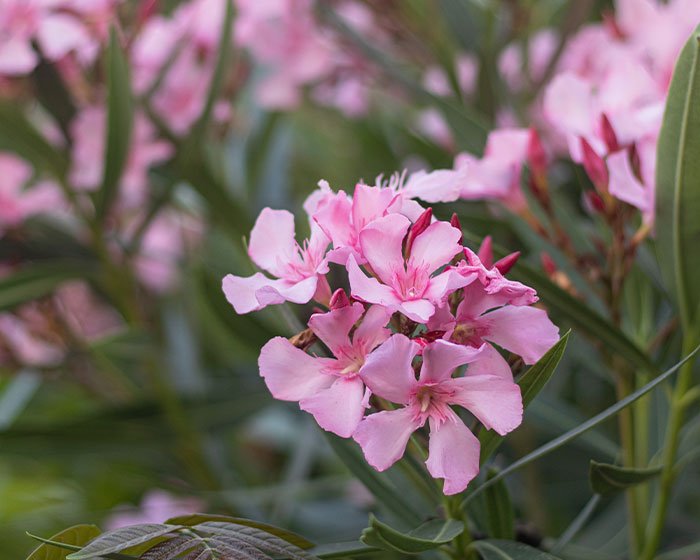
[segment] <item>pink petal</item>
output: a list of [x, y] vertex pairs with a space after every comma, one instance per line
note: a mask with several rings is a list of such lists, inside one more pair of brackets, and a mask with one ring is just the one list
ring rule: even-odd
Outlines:
[[436, 478], [444, 478], [443, 492], [447, 495], [453, 495], [465, 490], [468, 484], [479, 473], [479, 460], [480, 446], [479, 441], [456, 415], [452, 411], [445, 421], [440, 425], [431, 418], [430, 422], [429, 455], [426, 465], [431, 475]]
[[337, 357], [341, 350], [350, 346], [349, 333], [353, 326], [363, 314], [364, 310], [362, 303], [355, 303], [352, 305], [332, 310], [326, 313], [317, 313], [311, 316], [308, 322], [309, 326], [312, 330]]
[[365, 406], [363, 399], [365, 390], [361, 379], [356, 376], [350, 379], [339, 377], [330, 387], [300, 401], [300, 409], [312, 414], [321, 428], [344, 438], [350, 437], [355, 431], [365, 412]]
[[381, 397], [396, 403], [407, 404], [411, 391], [417, 384], [411, 362], [418, 352], [419, 348], [418, 344], [412, 341], [402, 334], [395, 334], [375, 350], [368, 355], [360, 372], [362, 379], [372, 392]]
[[460, 196], [462, 188], [467, 178], [467, 170], [463, 168], [454, 170], [450, 169], [440, 169], [430, 172], [420, 171], [412, 174], [408, 179], [402, 191], [407, 196], [413, 198], [418, 198], [429, 203], [444, 202], [451, 202], [457, 200]]
[[315, 276], [311, 276], [298, 282], [291, 282], [284, 280], [276, 280], [270, 281], [256, 290], [255, 296], [262, 307], [269, 305], [284, 303], [286, 301], [301, 304], [308, 303], [316, 294], [319, 283], [319, 277]]
[[391, 312], [382, 306], [374, 305], [368, 309], [360, 324], [357, 328], [353, 336], [353, 341], [354, 345], [360, 345], [369, 352], [386, 340], [392, 335], [390, 329], [385, 328], [391, 316]]
[[54, 14], [43, 18], [37, 33], [37, 38], [42, 51], [48, 59], [53, 60], [59, 59], [72, 50], [84, 46], [88, 46], [91, 41], [83, 26], [80, 25], [77, 20], [69, 16], [61, 14]]
[[284, 265], [294, 260], [297, 254], [295, 235], [294, 216], [286, 210], [273, 210], [269, 208], [264, 208], [258, 217], [251, 233], [248, 251], [249, 255], [254, 262], [263, 269], [278, 277], [282, 277], [284, 273]]
[[12, 38], [0, 43], [0, 74], [19, 75], [25, 74], [30, 72], [34, 69], [38, 62], [38, 56], [32, 48], [30, 41], [19, 38]]
[[592, 134], [594, 123], [594, 113], [592, 85], [586, 81], [572, 73], [563, 73], [555, 77], [545, 91], [544, 100], [544, 112], [549, 121], [562, 132], [577, 136], [588, 136]]
[[450, 378], [456, 367], [475, 361], [479, 356], [482, 349], [478, 349], [456, 344], [443, 340], [437, 340], [429, 345], [423, 350], [423, 363], [420, 374], [420, 382], [423, 383], [443, 381]]
[[461, 273], [456, 269], [449, 269], [430, 279], [428, 286], [424, 295], [425, 298], [439, 304], [443, 304], [448, 296], [456, 290], [467, 286], [475, 281], [477, 277], [475, 274], [465, 274]]
[[420, 268], [427, 267], [428, 272], [431, 273], [450, 262], [452, 258], [463, 249], [459, 243], [463, 233], [446, 222], [435, 222], [427, 227], [424, 232], [417, 236], [413, 243], [408, 263], [408, 267]]
[[469, 410], [488, 429], [492, 429], [501, 435], [508, 433], [521, 424], [522, 420], [523, 408], [520, 387], [511, 380], [496, 376], [486, 375], [469, 375], [447, 381], [445, 385], [456, 392], [451, 398], [450, 404], [457, 404]]
[[362, 301], [373, 303], [385, 306], [392, 310], [397, 308], [401, 301], [397, 296], [392, 288], [381, 283], [374, 278], [367, 277], [360, 269], [352, 255], [350, 255], [346, 264], [352, 296]]
[[[331, 240], [334, 248], [339, 248], [351, 244], [352, 232], [352, 225], [350, 221], [350, 217], [352, 209], [352, 202], [344, 192], [341, 191], [336, 194], [328, 195], [324, 200], [319, 203], [317, 210], [313, 213], [313, 218], [319, 225]], [[342, 262], [338, 264], [346, 264]]]
[[357, 232], [361, 231], [366, 225], [385, 214], [391, 203], [394, 198], [394, 193], [389, 189], [378, 187], [369, 186], [364, 184], [357, 184], [354, 192], [352, 204], [352, 219], [354, 227]]
[[635, 176], [629, 161], [628, 152], [625, 150], [612, 154], [607, 159], [607, 167], [609, 174], [609, 192], [617, 198], [643, 211], [647, 210], [649, 206], [649, 198], [648, 190]]
[[559, 339], [559, 329], [551, 321], [544, 310], [532, 307], [506, 306], [483, 315], [479, 320], [488, 326], [488, 333], [484, 335], [486, 339], [520, 356], [526, 364], [532, 364], [538, 361]]
[[411, 222], [405, 217], [399, 214], [391, 214], [371, 222], [360, 232], [360, 243], [363, 254], [371, 266], [373, 270], [385, 284], [392, 285], [395, 271], [404, 269], [404, 260], [402, 252], [402, 243]]
[[332, 360], [313, 357], [292, 345], [285, 337], [275, 337], [266, 343], [262, 349], [258, 362], [260, 373], [271, 393], [277, 399], [291, 401], [297, 401], [314, 395], [330, 386], [336, 377], [322, 373]]
[[418, 300], [410, 300], [404, 301], [398, 304], [397, 309], [408, 318], [419, 323], [426, 323], [431, 318], [435, 311], [435, 305], [426, 299], [420, 299]]
[[495, 376], [513, 382], [513, 373], [508, 363], [502, 355], [490, 344], [487, 343], [481, 346], [481, 351], [476, 360], [470, 363], [466, 371], [466, 376], [478, 376], [482, 375]]
[[238, 314], [244, 314], [262, 309], [268, 305], [278, 304], [290, 301], [297, 303], [306, 303], [311, 300], [316, 290], [318, 280], [316, 276], [305, 279], [297, 283], [291, 283], [284, 281], [271, 279], [259, 272], [249, 277], [240, 277], [229, 274], [222, 280], [222, 288], [227, 300], [234, 308]]
[[403, 456], [408, 441], [412, 433], [421, 426], [416, 420], [413, 410], [409, 406], [392, 411], [385, 411], [369, 415], [362, 420], [354, 434], [353, 438], [361, 447], [368, 463], [377, 470], [381, 472], [390, 467]]

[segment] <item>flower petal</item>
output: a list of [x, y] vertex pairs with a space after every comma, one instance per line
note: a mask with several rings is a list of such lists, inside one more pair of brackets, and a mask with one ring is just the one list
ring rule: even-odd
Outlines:
[[431, 318], [435, 311], [435, 306], [429, 301], [425, 299], [420, 299], [418, 300], [410, 300], [401, 302], [397, 307], [398, 310], [411, 320], [421, 323], [426, 323]]
[[391, 316], [391, 312], [384, 307], [379, 305], [374, 305], [368, 309], [360, 324], [357, 328], [353, 336], [353, 344], [362, 346], [368, 353], [391, 336], [390, 329], [385, 328]]
[[520, 356], [526, 364], [532, 364], [538, 361], [559, 339], [559, 329], [551, 321], [544, 310], [533, 307], [506, 306], [488, 313], [480, 317], [479, 321], [488, 325], [484, 338]]
[[469, 483], [479, 472], [479, 460], [480, 446], [479, 441], [459, 418], [452, 412], [444, 422], [440, 425], [431, 418], [430, 422], [429, 455], [426, 465], [431, 475], [436, 478], [444, 478], [443, 492], [447, 495], [453, 495], [463, 491]]
[[462, 236], [462, 232], [447, 222], [433, 222], [421, 234], [417, 236], [412, 246], [408, 266], [416, 268], [426, 267], [429, 274], [447, 264], [462, 248], [459, 242]]
[[251, 232], [248, 253], [252, 260], [261, 268], [278, 277], [283, 277], [285, 264], [294, 260], [297, 255], [295, 236], [294, 216], [286, 210], [275, 210], [268, 208], [264, 208], [259, 215]]
[[477, 359], [469, 364], [465, 376], [470, 376], [487, 375], [500, 377], [509, 381], [513, 381], [513, 373], [508, 363], [502, 355], [491, 345], [487, 343], [482, 346]]
[[331, 385], [335, 377], [322, 373], [328, 364], [334, 361], [324, 358], [315, 358], [291, 344], [285, 337], [275, 337], [266, 343], [261, 350], [258, 362], [260, 373], [273, 396], [277, 399], [291, 401], [296, 401], [312, 396]]
[[365, 412], [364, 395], [365, 391], [363, 382], [359, 377], [355, 376], [351, 378], [339, 377], [330, 387], [300, 401], [300, 409], [312, 414], [321, 428], [344, 438], [350, 437], [355, 431]]
[[401, 334], [395, 334], [375, 350], [368, 355], [363, 366], [360, 371], [360, 375], [367, 386], [376, 394], [393, 402], [404, 404], [408, 402], [411, 390], [417, 384], [411, 363], [419, 349], [419, 345]]
[[392, 288], [386, 285], [382, 284], [374, 278], [369, 278], [360, 269], [354, 257], [350, 254], [346, 264], [352, 296], [362, 301], [373, 303], [385, 306], [392, 310], [396, 309], [400, 301]]
[[456, 344], [443, 340], [438, 340], [426, 346], [423, 352], [423, 362], [420, 374], [420, 379], [421, 383], [439, 382], [450, 378], [453, 372], [458, 366], [475, 361], [479, 356], [481, 352], [481, 348], [474, 348]]
[[387, 469], [403, 456], [408, 441], [411, 435], [421, 425], [416, 421], [412, 408], [405, 407], [391, 411], [385, 411], [369, 415], [362, 420], [354, 434], [353, 438], [361, 447], [368, 463], [377, 470], [381, 472]]
[[401, 214], [391, 214], [373, 221], [360, 232], [360, 243], [363, 254], [374, 271], [385, 284], [392, 285], [396, 271], [403, 271], [405, 266], [402, 251], [402, 243], [411, 222]]
[[355, 303], [352, 305], [332, 310], [326, 313], [317, 313], [311, 316], [308, 322], [309, 326], [312, 330], [337, 357], [341, 349], [350, 346], [349, 333], [353, 326], [363, 314], [364, 310], [362, 303]]
[[461, 405], [477, 417], [487, 429], [492, 429], [501, 435], [508, 433], [521, 424], [522, 420], [523, 408], [520, 387], [515, 383], [502, 377], [487, 375], [469, 375], [447, 381], [445, 385], [456, 391], [449, 404]]
[[224, 277], [222, 281], [222, 289], [228, 302], [232, 305], [238, 314], [244, 314], [261, 309], [264, 305], [259, 302], [256, 296], [257, 290], [273, 282], [275, 282], [261, 273], [257, 273], [249, 277], [240, 277], [229, 274]]

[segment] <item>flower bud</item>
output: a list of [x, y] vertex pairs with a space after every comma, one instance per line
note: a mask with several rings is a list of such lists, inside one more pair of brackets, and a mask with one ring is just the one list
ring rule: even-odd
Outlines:
[[495, 263], [494, 266], [502, 275], [506, 275], [512, 268], [517, 262], [521, 254], [518, 250], [504, 257]]
[[604, 214], [606, 210], [605, 202], [604, 201], [598, 192], [589, 190], [584, 193], [585, 201], [586, 205], [590, 210], [592, 212]]
[[[462, 229], [460, 221], [456, 213], [453, 213], [450, 220], [450, 224], [455, 228], [462, 232]], [[463, 235], [459, 237], [458, 243], [461, 244], [463, 243]]]
[[548, 276], [551, 277], [555, 276], [558, 270], [557, 266], [549, 254], [542, 252], [540, 256], [541, 261], [543, 268]]
[[405, 251], [405, 256], [409, 256], [414, 242], [417, 237], [427, 229], [431, 222], [432, 218], [432, 209], [428, 208], [419, 216], [409, 229], [406, 240]]
[[349, 306], [350, 302], [343, 288], [338, 288], [333, 294], [330, 300], [329, 304], [329, 308], [332, 310], [343, 308]]
[[493, 264], [492, 240], [491, 236], [486, 236], [482, 241], [478, 251], [477, 255], [482, 263], [486, 268], [491, 268]]
[[606, 164], [602, 157], [598, 155], [585, 138], [580, 138], [583, 157], [583, 165], [586, 172], [597, 190], [602, 193], [608, 191], [608, 186], [609, 178]]
[[614, 152], [620, 150], [620, 145], [617, 138], [616, 134], [606, 114], [604, 112], [601, 116], [600, 124], [601, 134], [609, 152]]
[[538, 177], [545, 177], [547, 172], [548, 163], [547, 156], [539, 135], [535, 129], [531, 127], [527, 147], [527, 160], [533, 174]]

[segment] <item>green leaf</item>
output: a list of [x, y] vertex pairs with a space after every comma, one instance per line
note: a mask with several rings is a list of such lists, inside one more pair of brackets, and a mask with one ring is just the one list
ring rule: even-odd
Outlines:
[[192, 527], [197, 531], [216, 535], [234, 540], [241, 544], [253, 547], [261, 551], [270, 553], [293, 560], [314, 560], [315, 556], [267, 531], [253, 526], [248, 526], [230, 522], [206, 521]]
[[120, 528], [103, 534], [91, 542], [81, 550], [73, 553], [67, 556], [67, 560], [81, 560], [91, 558], [97, 558], [112, 553], [116, 553], [148, 542], [164, 535], [176, 531], [179, 527], [175, 525], [155, 524], [144, 524]]
[[19, 305], [39, 298], [49, 294], [64, 282], [71, 279], [88, 277], [94, 270], [84, 262], [66, 261], [53, 261], [26, 265], [4, 277], [0, 281], [0, 311], [9, 310]]
[[0, 150], [14, 153], [31, 163], [39, 171], [47, 171], [60, 179], [64, 177], [68, 167], [68, 161], [66, 157], [55, 149], [36, 129], [25, 116], [22, 107], [3, 101], [0, 105]]
[[592, 489], [597, 494], [604, 495], [608, 495], [620, 492], [626, 489], [648, 481], [658, 475], [662, 469], [661, 467], [649, 468], [628, 468], [609, 464], [601, 463], [591, 460], [589, 468], [589, 478]]
[[205, 522], [215, 522], [230, 523], [255, 528], [275, 536], [302, 549], [310, 549], [314, 547], [314, 543], [297, 534], [275, 526], [260, 522], [242, 518], [231, 517], [222, 515], [202, 514], [192, 514], [172, 518], [165, 521], [166, 524], [178, 525], [182, 525], [190, 527]]
[[374, 515], [370, 514], [369, 527], [364, 530], [360, 540], [367, 545], [388, 550], [395, 550], [407, 554], [416, 554], [439, 547], [452, 541], [464, 531], [464, 523], [453, 519], [447, 520], [432, 520], [425, 523], [408, 533], [403, 533], [379, 521]]
[[[483, 496], [483, 501], [486, 513], [486, 528], [489, 536], [498, 539], [513, 539], [515, 535], [515, 515], [509, 492], [503, 480], [501, 480], [496, 483], [487, 489]], [[495, 469], [490, 469], [486, 480], [493, 478], [499, 472]]]
[[[542, 389], [553, 374], [563, 355], [570, 335], [570, 330], [535, 364], [528, 369], [517, 381], [521, 389], [523, 407], [527, 407]], [[481, 445], [480, 461], [482, 465], [492, 454], [504, 438], [491, 430], [483, 430], [478, 434]]]
[[413, 509], [384, 476], [369, 466], [354, 442], [336, 436], [328, 432], [324, 431], [327, 440], [335, 453], [344, 464], [377, 499], [380, 503], [402, 520], [411, 525], [421, 522], [424, 517]]
[[548, 454], [607, 420], [667, 380], [698, 353], [700, 346], [698, 346], [680, 361], [648, 383], [608, 408], [571, 430], [554, 439], [514, 462], [470, 493], [462, 502], [463, 508], [477, 496], [502, 478], [528, 464]]
[[110, 32], [109, 43], [107, 51], [107, 119], [103, 177], [101, 187], [96, 196], [96, 208], [97, 216], [101, 218], [105, 216], [117, 195], [118, 186], [129, 156], [134, 111], [129, 70], [127, 62], [120, 46], [116, 30], [112, 28]]
[[483, 560], [557, 560], [557, 557], [519, 542], [503, 540], [487, 539], [489, 540], [478, 540], [471, 543], [470, 548], [479, 552]]
[[358, 541], [351, 542], [333, 543], [320, 545], [308, 551], [313, 554], [318, 558], [344, 558], [353, 557], [361, 555], [375, 553], [378, 549], [366, 545]]
[[656, 175], [656, 211], [657, 255], [667, 288], [675, 297], [685, 327], [698, 326], [698, 313], [700, 309], [700, 255], [697, 250], [700, 242], [700, 157], [700, 70], [700, 27], [699, 25], [684, 47], [677, 62], [670, 87], [658, 144]]
[[64, 560], [71, 550], [76, 550], [85, 545], [100, 534], [101, 530], [94, 525], [83, 525], [74, 526], [66, 529], [46, 540], [56, 543], [60, 543], [66, 545], [70, 545], [70, 548], [60, 548], [56, 545], [49, 544], [44, 542], [30, 554], [27, 560]]

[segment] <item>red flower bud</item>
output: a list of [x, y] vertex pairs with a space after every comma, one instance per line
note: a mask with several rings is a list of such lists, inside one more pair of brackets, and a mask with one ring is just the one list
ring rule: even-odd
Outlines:
[[521, 254], [518, 250], [504, 257], [495, 263], [494, 267], [503, 275], [507, 274], [517, 262]]
[[[450, 224], [455, 228], [462, 232], [462, 229], [460, 221], [456, 213], [453, 213], [450, 220]], [[462, 244], [463, 240], [463, 235], [459, 237], [458, 244]]]
[[586, 191], [584, 194], [587, 204], [591, 211], [599, 213], [605, 213], [606, 209], [605, 203], [599, 193], [595, 191]]
[[431, 222], [432, 218], [432, 209], [428, 208], [420, 215], [412, 225], [408, 232], [406, 240], [405, 251], [406, 256], [409, 256], [414, 242], [417, 237], [427, 229]]
[[603, 113], [600, 120], [601, 134], [609, 152], [614, 152], [620, 150], [620, 145], [617, 138], [616, 134], [607, 116]]
[[546, 153], [538, 133], [533, 127], [530, 131], [527, 149], [527, 160], [533, 175], [540, 177], [544, 177], [547, 172], [548, 162]]
[[555, 263], [551, 257], [546, 253], [542, 252], [540, 256], [541, 262], [544, 269], [548, 276], [552, 277], [556, 274], [558, 269]]
[[479, 248], [477, 255], [481, 261], [483, 265], [487, 268], [491, 268], [493, 263], [492, 239], [491, 236], [486, 236], [483, 240]]
[[607, 192], [609, 179], [607, 167], [605, 162], [602, 157], [598, 155], [584, 138], [580, 138], [583, 157], [583, 165], [586, 172], [596, 188], [600, 192]]
[[343, 308], [349, 306], [350, 302], [343, 288], [338, 288], [333, 294], [330, 300], [329, 304], [329, 308], [332, 310]]

